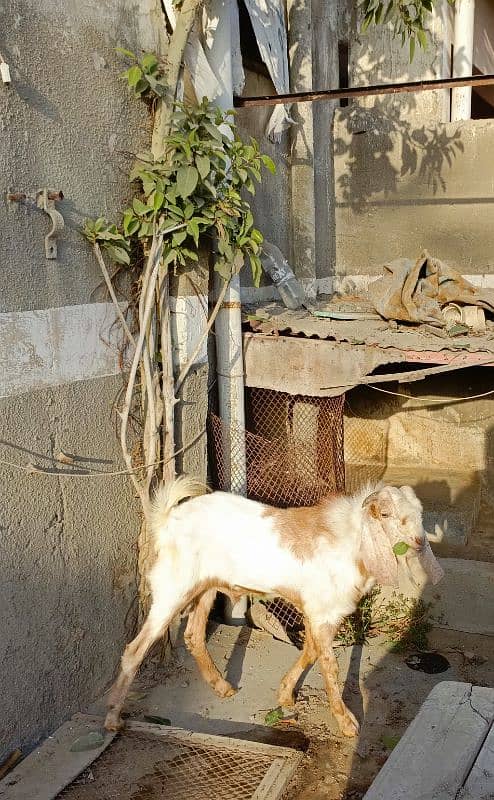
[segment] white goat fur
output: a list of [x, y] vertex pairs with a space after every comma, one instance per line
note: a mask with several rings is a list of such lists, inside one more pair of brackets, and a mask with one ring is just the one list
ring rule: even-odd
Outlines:
[[331, 707], [345, 735], [356, 735], [359, 723], [342, 702], [337, 683], [336, 661], [332, 651], [332, 640], [343, 618], [354, 611], [360, 598], [372, 588], [387, 557], [392, 569], [396, 562], [391, 545], [402, 540], [418, 551], [424, 538], [420, 503], [411, 488], [368, 487], [351, 497], [334, 496], [322, 501], [316, 509], [304, 509], [302, 539], [307, 544], [306, 555], [295, 552], [284, 534], [283, 519], [291, 510], [273, 510], [260, 503], [222, 492], [205, 494], [207, 488], [185, 475], [158, 491], [151, 513], [151, 523], [156, 542], [157, 558], [149, 577], [153, 598], [151, 610], [142, 630], [124, 653], [121, 672], [110, 697], [107, 727], [113, 729], [120, 726], [120, 713], [127, 691], [139, 665], [151, 644], [161, 636], [176, 615], [195, 602], [186, 633], [186, 640], [197, 660], [203, 675], [220, 695], [227, 696], [235, 691], [219, 674], [206, 650], [205, 629], [208, 614], [217, 589], [235, 594], [282, 595], [291, 600], [295, 599], [306, 620], [306, 639], [304, 651], [281, 683], [280, 705], [291, 705], [296, 682], [305, 668], [319, 657]]

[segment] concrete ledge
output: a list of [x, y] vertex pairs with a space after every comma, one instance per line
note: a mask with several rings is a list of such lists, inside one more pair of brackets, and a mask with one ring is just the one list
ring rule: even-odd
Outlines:
[[[405, 567], [400, 576], [399, 592], [408, 597], [422, 598], [426, 602], [432, 602], [431, 621], [434, 626], [475, 634], [494, 635], [494, 563], [447, 558], [439, 560], [445, 572], [445, 576], [441, 582], [433, 587], [429, 585], [416, 587], [408, 580]], [[381, 598], [388, 599], [394, 591], [388, 587], [382, 589]]]

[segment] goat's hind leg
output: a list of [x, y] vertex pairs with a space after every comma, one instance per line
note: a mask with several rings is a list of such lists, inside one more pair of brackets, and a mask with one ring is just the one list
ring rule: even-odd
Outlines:
[[163, 634], [174, 617], [180, 610], [184, 603], [177, 602], [167, 604], [166, 610], [162, 604], [153, 603], [148, 616], [139, 633], [125, 648], [121, 661], [121, 668], [117, 679], [111, 689], [107, 704], [108, 711], [105, 721], [105, 729], [112, 731], [119, 730], [123, 725], [121, 718], [121, 712], [128, 691], [137, 671], [150, 647]]
[[213, 661], [206, 644], [206, 630], [208, 618], [217, 593], [217, 589], [209, 589], [198, 598], [188, 618], [187, 624], [184, 635], [186, 645], [196, 662], [203, 678], [213, 689], [219, 697], [224, 698], [234, 695], [236, 691], [222, 676]]

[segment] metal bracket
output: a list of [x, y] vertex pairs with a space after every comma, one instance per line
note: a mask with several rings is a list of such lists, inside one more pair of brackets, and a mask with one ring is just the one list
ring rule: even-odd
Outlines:
[[36, 205], [50, 216], [52, 223], [52, 228], [45, 237], [45, 255], [47, 259], [57, 259], [57, 243], [56, 239], [64, 227], [64, 220], [61, 214], [55, 207], [55, 200], [59, 200], [63, 199], [63, 192], [48, 191], [47, 189], [41, 189], [36, 194]]
[[7, 193], [7, 200], [10, 202], [34, 204], [50, 216], [52, 224], [51, 229], [45, 238], [45, 255], [47, 259], [57, 259], [57, 238], [64, 227], [64, 220], [61, 214], [55, 207], [55, 201], [62, 200], [64, 196], [62, 191], [50, 190], [45, 188], [37, 191], [35, 197], [30, 196], [23, 192]]

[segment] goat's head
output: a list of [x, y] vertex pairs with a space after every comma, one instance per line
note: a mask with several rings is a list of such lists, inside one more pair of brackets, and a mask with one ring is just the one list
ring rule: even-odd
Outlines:
[[422, 515], [422, 505], [411, 487], [405, 486], [398, 488], [390, 486], [385, 486], [366, 497], [363, 502], [362, 556], [367, 569], [380, 583], [395, 585], [397, 581], [398, 567], [393, 547], [403, 541], [412, 552], [417, 554], [425, 570], [433, 582], [437, 582], [442, 576], [442, 572], [433, 555], [423, 528]]

